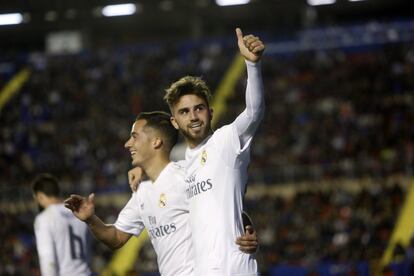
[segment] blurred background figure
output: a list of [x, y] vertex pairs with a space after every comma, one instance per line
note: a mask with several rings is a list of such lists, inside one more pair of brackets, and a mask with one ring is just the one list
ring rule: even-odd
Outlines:
[[35, 217], [34, 228], [41, 272], [42, 275], [92, 275], [88, 265], [89, 249], [89, 232], [86, 224], [80, 221], [74, 216], [70, 210], [66, 209], [60, 196], [60, 191], [57, 179], [48, 174], [41, 174], [36, 177], [32, 185], [33, 194], [37, 203], [39, 204], [41, 212]]

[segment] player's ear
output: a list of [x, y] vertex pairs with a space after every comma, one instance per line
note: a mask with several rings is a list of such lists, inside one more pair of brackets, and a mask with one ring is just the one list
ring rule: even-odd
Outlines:
[[35, 194], [35, 198], [39, 205], [41, 205], [43, 207], [46, 197], [46, 195], [42, 192], [38, 192]]
[[210, 113], [209, 111], [210, 115], [210, 121], [213, 117], [213, 108], [211, 108], [209, 109]]
[[159, 149], [163, 144], [163, 140], [159, 137], [155, 137], [153, 140], [152, 144], [154, 148], [155, 149]]
[[172, 116], [171, 118], [170, 116], [170, 120], [175, 129], [177, 129], [178, 131], [179, 127], [174, 117]]
[[40, 200], [44, 200], [46, 196], [43, 192], [37, 192], [36, 197]]

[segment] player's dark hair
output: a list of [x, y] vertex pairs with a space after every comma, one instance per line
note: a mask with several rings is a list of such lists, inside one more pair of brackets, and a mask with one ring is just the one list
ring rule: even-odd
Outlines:
[[170, 151], [177, 142], [178, 138], [178, 130], [175, 129], [170, 120], [171, 116], [169, 113], [161, 111], [155, 111], [151, 112], [142, 112], [136, 117], [136, 121], [145, 119], [146, 123], [145, 127], [149, 127], [158, 130], [162, 134], [164, 141], [167, 150]]
[[32, 190], [35, 195], [38, 192], [42, 192], [46, 195], [50, 197], [59, 197], [60, 193], [60, 190], [57, 179], [53, 176], [49, 174], [43, 173], [45, 174], [40, 174], [36, 176], [34, 180], [32, 182]]
[[199, 77], [189, 76], [185, 76], [180, 79], [172, 84], [171, 84], [169, 88], [165, 89], [166, 95], [165, 93], [164, 99], [170, 108], [170, 111], [173, 106], [177, 103], [182, 96], [187, 95], [195, 95], [200, 97], [204, 99], [208, 107], [211, 96], [211, 92], [204, 80]]

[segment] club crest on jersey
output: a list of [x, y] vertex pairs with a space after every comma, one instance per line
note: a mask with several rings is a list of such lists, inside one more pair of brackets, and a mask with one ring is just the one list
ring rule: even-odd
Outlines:
[[207, 154], [206, 150], [203, 150], [202, 154], [201, 155], [201, 162], [200, 160], [201, 165], [204, 165], [206, 163], [207, 159]]
[[162, 193], [160, 194], [159, 203], [159, 207], [162, 208], [166, 206], [166, 197], [164, 193]]
[[140, 204], [141, 211], [142, 210], [144, 209], [144, 203]]

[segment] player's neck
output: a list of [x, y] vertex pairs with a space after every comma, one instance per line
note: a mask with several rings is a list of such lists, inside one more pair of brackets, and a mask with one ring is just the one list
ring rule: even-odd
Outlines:
[[209, 137], [213, 134], [213, 130], [211, 129], [205, 136], [199, 139], [192, 139], [188, 137], [185, 137], [185, 140], [187, 145], [190, 149], [194, 149], [195, 148], [201, 144]]
[[163, 169], [171, 162], [168, 157], [163, 157], [161, 158], [155, 158], [148, 162], [143, 168], [146, 174], [152, 182], [155, 182], [158, 177]]
[[44, 204], [44, 206], [42, 207], [46, 208], [50, 206], [50, 205], [62, 203], [64, 201], [60, 198], [52, 197], [53, 198], [48, 198]]

